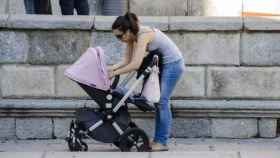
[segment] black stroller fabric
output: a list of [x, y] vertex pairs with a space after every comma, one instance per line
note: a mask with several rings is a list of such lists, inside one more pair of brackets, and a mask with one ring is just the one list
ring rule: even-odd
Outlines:
[[[144, 72], [147, 67], [151, 65], [152, 62], [153, 64], [153, 58], [155, 55], [158, 56], [159, 62], [158, 60], [159, 73], [160, 71], [159, 75], [159, 79], [161, 79], [161, 74], [163, 66], [163, 56], [161, 52], [159, 51], [161, 50], [155, 49], [157, 50], [150, 51], [144, 58], [140, 67], [137, 72], [137, 77], [135, 78], [139, 78], [142, 73]], [[141, 93], [142, 93], [144, 86], [149, 76], [148, 74], [146, 77], [144, 77]], [[161, 82], [160, 80], [159, 82]]]
[[[83, 108], [76, 111], [76, 118], [77, 122], [80, 122], [80, 128], [81, 128], [85, 131], [91, 127], [94, 124], [103, 119], [104, 119], [105, 115], [100, 110], [96, 110], [88, 108]], [[115, 141], [119, 136], [119, 135], [112, 125], [112, 122], [108, 121], [105, 121], [103, 125], [95, 129], [94, 132], [90, 132], [87, 134], [93, 138], [93, 139], [106, 143], [111, 143]], [[123, 131], [126, 130], [129, 125], [131, 121], [128, 111], [124, 105], [114, 116], [114, 120], [120, 127]]]
[[[160, 50], [156, 49], [157, 50], [150, 51], [144, 58], [140, 67], [137, 71], [137, 77], [135, 78], [139, 78], [140, 76], [145, 70], [148, 66], [150, 66], [153, 61], [153, 57], [156, 55], [158, 56], [159, 60], [159, 69], [161, 73], [162, 71], [163, 59], [162, 52], [161, 54]], [[144, 80], [146, 80], [147, 79], [149, 75], [147, 75]]]

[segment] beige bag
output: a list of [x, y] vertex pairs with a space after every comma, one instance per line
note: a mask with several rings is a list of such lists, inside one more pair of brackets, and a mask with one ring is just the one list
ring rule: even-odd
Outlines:
[[159, 69], [157, 65], [154, 65], [152, 68], [151, 72], [148, 79], [147, 80], [145, 84], [142, 92], [142, 96], [143, 96], [150, 102], [154, 103], [158, 103], [160, 99], [160, 91], [159, 74]]

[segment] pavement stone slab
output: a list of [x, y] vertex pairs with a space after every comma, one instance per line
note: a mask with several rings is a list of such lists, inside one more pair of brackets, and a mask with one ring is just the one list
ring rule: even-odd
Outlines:
[[180, 157], [193, 158], [206, 158], [204, 157], [211, 158], [238, 158], [238, 153], [236, 152], [218, 152], [208, 151], [204, 151], [202, 152], [157, 152], [151, 153], [151, 157], [154, 158], [159, 158], [157, 157], [164, 158], [176, 158]]
[[118, 152], [119, 153], [113, 152], [81, 152], [75, 153], [71, 152], [67, 153], [63, 152], [64, 153], [56, 152], [51, 152], [46, 154], [45, 158], [62, 158], [67, 157], [67, 158], [71, 157], [80, 158], [94, 158], [92, 157], [101, 158], [111, 157], [118, 158], [132, 158], [130, 157], [137, 158], [149, 158], [149, 153], [136, 153], [130, 152], [132, 153]]
[[43, 153], [41, 152], [1, 152], [0, 155], [1, 158], [41, 158], [43, 155]]
[[242, 158], [278, 158], [280, 157], [279, 154], [280, 156], [280, 151], [272, 151], [274, 152], [270, 151], [244, 151], [240, 153], [241, 157]]

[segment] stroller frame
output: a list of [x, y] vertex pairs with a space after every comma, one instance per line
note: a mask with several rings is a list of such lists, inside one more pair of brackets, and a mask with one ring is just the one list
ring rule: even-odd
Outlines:
[[[83, 127], [80, 127], [79, 122], [72, 120], [70, 127], [68, 136], [66, 139], [70, 151], [87, 151], [88, 147], [86, 143], [82, 140], [83, 137], [91, 135], [88, 133], [94, 132], [99, 127], [103, 125], [109, 121], [114, 129], [119, 134], [118, 141], [111, 142], [118, 147], [122, 151], [131, 151], [135, 144], [136, 150], [141, 152], [146, 151], [150, 151], [149, 139], [146, 133], [142, 129], [138, 128], [136, 124], [130, 120], [129, 127], [123, 130], [121, 126], [114, 120], [115, 116], [121, 108], [127, 105], [126, 101], [142, 80], [150, 74], [152, 70], [152, 66], [153, 66], [157, 63], [159, 59], [157, 55], [154, 55], [153, 58], [152, 63], [148, 65], [135, 82], [128, 90], [125, 94], [118, 102], [116, 105], [113, 105], [113, 97], [112, 90], [116, 88], [119, 81], [120, 75], [116, 76], [112, 85], [111, 86], [110, 93], [106, 94], [106, 99], [112, 102], [105, 103], [105, 108], [104, 117], [86, 129], [83, 129]], [[135, 72], [130, 72], [126, 77], [120, 84], [122, 86], [126, 85], [133, 77], [135, 74]], [[141, 140], [142, 144], [139, 146], [137, 146], [138, 140]], [[151, 109], [154, 110], [154, 108]]]

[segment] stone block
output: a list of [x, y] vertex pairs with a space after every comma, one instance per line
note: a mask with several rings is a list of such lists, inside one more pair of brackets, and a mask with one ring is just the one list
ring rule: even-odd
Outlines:
[[260, 137], [267, 138], [272, 138], [276, 137], [277, 127], [277, 119], [263, 118], [261, 118], [258, 123], [259, 123], [258, 128], [259, 126], [259, 131]]
[[116, 37], [114, 37], [112, 33], [106, 32], [94, 32], [92, 33], [92, 37], [91, 46], [94, 47], [99, 46], [103, 48], [105, 52], [106, 63], [109, 64], [114, 64], [121, 61], [122, 59], [123, 53], [125, 50], [125, 44], [121, 43]]
[[[242, 11], [242, 6], [243, 0], [226, 1], [222, 0], [189, 0], [189, 15], [192, 16], [240, 16]], [[231, 6], [229, 7], [224, 7], [226, 6]]]
[[32, 64], [65, 64], [72, 63], [77, 60], [84, 51], [89, 47], [90, 43], [90, 33], [81, 31], [34, 31], [30, 33], [30, 51], [29, 55], [28, 62]]
[[239, 33], [206, 33], [201, 32], [197, 33], [192, 33], [178, 34], [172, 33], [168, 35], [174, 40], [177, 45], [183, 54], [186, 64], [195, 65], [233, 65], [239, 65], [239, 47], [240, 37]]
[[188, 5], [188, 1], [186, 0], [173, 0], [171, 4], [170, 1], [166, 0], [152, 0], [154, 1], [146, 0], [140, 0], [142, 1], [136, 0], [131, 0], [129, 1], [130, 5], [130, 10], [140, 16], [186, 16], [188, 13], [188, 9], [187, 11]]
[[173, 94], [174, 97], [200, 97], [205, 95], [205, 68], [201, 67], [185, 67], [185, 69], [184, 73], [182, 77], [177, 84]]
[[155, 127], [155, 123], [154, 118], [136, 118], [132, 120], [137, 124], [137, 126], [142, 129], [143, 129], [150, 138], [153, 138], [154, 137]]
[[52, 67], [41, 66], [35, 67], [28, 66], [12, 65], [4, 65], [2, 71], [3, 77], [2, 75], [2, 80], [1, 84], [2, 92], [3, 97], [39, 97], [54, 96], [54, 72]]
[[173, 17], [169, 17], [169, 21], [170, 31], [219, 31], [239, 31], [241, 30], [243, 26], [243, 22], [241, 17], [230, 17], [232, 18], [224, 17], [199, 17], [193, 16], [195, 17], [185, 16], [175, 16]]
[[11, 139], [15, 138], [15, 128], [16, 130], [15, 123], [15, 119], [13, 118], [0, 118], [0, 139]]
[[210, 121], [209, 119], [191, 118], [175, 118], [174, 120], [173, 118], [172, 133], [172, 137], [189, 138], [203, 137], [207, 137], [211, 136], [211, 126]]
[[274, 16], [276, 17], [263, 18], [265, 17], [244, 17], [244, 26], [246, 30], [253, 31], [279, 31], [280, 29], [280, 17], [278, 16]]
[[57, 118], [53, 120], [54, 124], [54, 136], [57, 138], [66, 138], [68, 135], [68, 133], [71, 121], [75, 119], [67, 118]]
[[244, 33], [242, 34], [241, 57], [241, 64], [244, 65], [280, 65], [280, 47], [278, 43], [279, 43], [280, 37], [280, 33], [269, 33], [265, 32], [267, 33]]
[[0, 64], [7, 63], [22, 63], [26, 62], [28, 54], [29, 48], [29, 43], [28, 41], [29, 39], [25, 32], [4, 31], [0, 31]]
[[258, 133], [258, 123], [257, 119], [249, 119], [251, 118], [243, 119], [231, 119], [225, 118], [227, 119], [222, 119], [216, 118], [218, 119], [213, 118], [212, 120], [211, 129], [212, 137], [217, 138], [248, 138], [255, 137]]
[[16, 119], [16, 136], [20, 139], [30, 139], [34, 138], [39, 139], [48, 139], [52, 138], [52, 134], [53, 130], [52, 123], [51, 119], [45, 118], [19, 118], [21, 119]]
[[65, 70], [70, 66], [68, 65], [61, 65], [57, 67], [55, 77], [56, 87], [56, 96], [59, 97], [83, 97], [87, 96], [87, 95], [78, 84], [68, 78], [64, 75]]
[[220, 97], [235, 98], [279, 98], [280, 96], [279, 90], [280, 86], [279, 82], [280, 76], [280, 69], [271, 67], [262, 68], [248, 67], [238, 67], [240, 68], [234, 67], [212, 67], [208, 69], [207, 96], [211, 97], [215, 97], [222, 98]]

